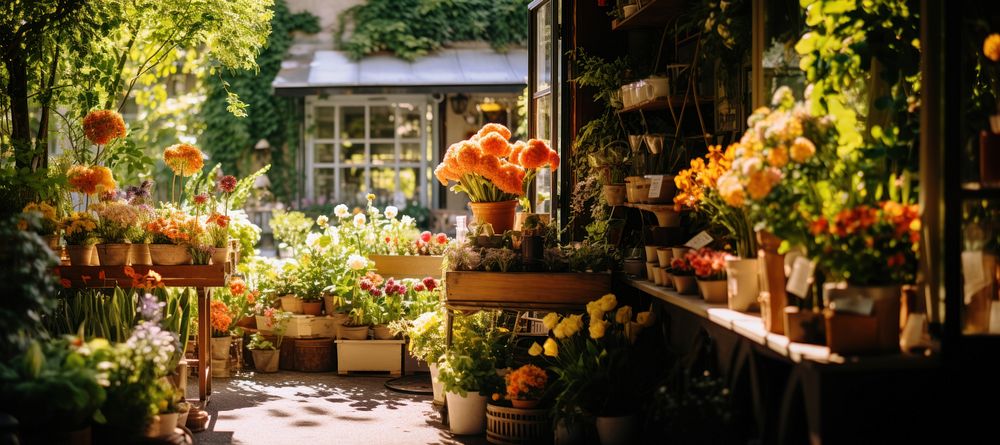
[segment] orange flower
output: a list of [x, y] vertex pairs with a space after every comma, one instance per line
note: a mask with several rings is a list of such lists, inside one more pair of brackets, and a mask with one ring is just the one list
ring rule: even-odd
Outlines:
[[229, 309], [222, 301], [217, 300], [213, 300], [210, 307], [211, 311], [211, 325], [214, 330], [223, 333], [228, 333], [229, 327], [232, 321]]
[[1000, 34], [996, 33], [992, 33], [984, 39], [983, 48], [983, 55], [993, 62], [1000, 62]]
[[243, 295], [246, 291], [247, 287], [245, 281], [241, 278], [237, 277], [233, 277], [230, 281], [229, 286], [230, 291], [233, 296], [239, 296]]
[[821, 217], [814, 221], [809, 224], [809, 230], [812, 235], [817, 236], [824, 233], [828, 230], [828, 223], [826, 219]]
[[479, 139], [480, 146], [485, 153], [491, 155], [501, 157], [505, 157], [509, 155], [512, 149], [512, 148], [508, 141], [499, 132], [490, 132]]
[[498, 157], [486, 154], [479, 158], [479, 161], [475, 169], [477, 173], [491, 180], [495, 178], [499, 175], [504, 163]]
[[478, 144], [468, 141], [464, 141], [460, 143], [459, 148], [455, 157], [458, 163], [466, 172], [475, 170], [476, 166], [479, 164], [479, 160], [482, 155], [482, 150]]
[[171, 170], [177, 175], [186, 177], [194, 174], [202, 169], [204, 164], [202, 152], [198, 148], [188, 144], [176, 144], [165, 149], [163, 156], [164, 161]]
[[214, 224], [221, 228], [227, 227], [230, 221], [230, 217], [228, 216], [216, 213], [213, 213], [207, 220], [207, 224]]
[[549, 154], [551, 151], [547, 144], [543, 141], [538, 139], [530, 139], [527, 144], [527, 148], [521, 152], [519, 160], [522, 167], [529, 169], [541, 167], [549, 163]]
[[500, 124], [494, 123], [489, 123], [485, 125], [477, 132], [476, 137], [481, 139], [485, 137], [491, 133], [496, 133], [500, 135], [505, 141], [511, 139], [511, 131], [505, 126]]
[[522, 152], [527, 148], [527, 144], [523, 141], [517, 141], [512, 147], [511, 153], [508, 157], [509, 162], [520, 165], [520, 157]]
[[117, 185], [113, 178], [111, 171], [107, 167], [99, 166], [88, 167], [84, 166], [72, 166], [67, 173], [67, 179], [70, 186], [70, 190], [90, 195], [114, 190]]
[[104, 145], [117, 138], [123, 138], [126, 134], [126, 125], [121, 115], [115, 111], [109, 110], [92, 110], [83, 118], [83, 125], [84, 133], [88, 140], [98, 145]]
[[124, 266], [124, 271], [125, 275], [135, 280], [138, 276], [133, 267], [129, 266]]
[[554, 149], [549, 152], [548, 160], [551, 170], [558, 170], [560, 163], [560, 156]]

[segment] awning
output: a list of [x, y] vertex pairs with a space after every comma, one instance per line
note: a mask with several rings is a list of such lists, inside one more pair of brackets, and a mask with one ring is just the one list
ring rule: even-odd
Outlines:
[[354, 62], [344, 52], [322, 50], [290, 57], [282, 62], [282, 67], [272, 84], [276, 94], [282, 96], [299, 96], [329, 94], [370, 94], [453, 93], [457, 92], [486, 93], [521, 92], [527, 83], [528, 65], [527, 49], [514, 49], [502, 54], [489, 49], [444, 49], [411, 62], [387, 55], [373, 55]]

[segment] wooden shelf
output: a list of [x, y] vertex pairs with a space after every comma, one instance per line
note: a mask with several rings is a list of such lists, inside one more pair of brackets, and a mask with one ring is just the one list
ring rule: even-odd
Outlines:
[[[159, 265], [152, 266], [146, 265], [130, 265], [136, 274], [145, 275], [147, 271], [152, 270], [161, 275], [162, 283], [168, 287], [222, 287], [226, 286], [225, 264], [217, 265], [177, 265], [173, 266]], [[56, 270], [58, 275], [61, 279], [69, 280], [70, 287], [83, 288], [95, 288], [132, 287], [133, 281], [125, 272], [125, 266], [58, 266]]]
[[612, 275], [608, 273], [496, 272], [463, 272], [447, 271], [445, 275], [445, 305], [451, 309], [465, 310], [486, 309], [533, 310], [581, 309], [589, 302], [611, 292]]
[[938, 357], [904, 353], [860, 357], [856, 356], [842, 356], [831, 352], [827, 346], [792, 342], [786, 336], [767, 332], [764, 327], [763, 321], [758, 313], [745, 313], [731, 310], [725, 305], [710, 304], [695, 295], [682, 295], [671, 289], [655, 285], [649, 281], [632, 279], [622, 276], [618, 280], [628, 285], [664, 302], [706, 319], [786, 358], [795, 363], [809, 362], [818, 364], [864, 366], [873, 368], [894, 367], [914, 367], [933, 366]]
[[643, 4], [633, 15], [621, 20], [614, 20], [612, 24], [612, 30], [614, 31], [654, 27], [662, 27], [674, 20], [678, 18], [683, 10], [686, 0], [647, 0], [640, 2]]
[[[648, 111], [665, 110], [671, 107], [678, 110], [684, 103], [684, 96], [675, 96], [670, 97], [669, 99], [663, 98], [647, 101], [619, 110], [618, 113], [623, 113], [639, 111]], [[710, 104], [715, 101], [713, 97], [705, 96], [701, 96], [696, 98], [699, 104]], [[694, 103], [689, 101], [688, 107], [694, 109]]]
[[634, 208], [646, 211], [653, 212], [665, 210], [674, 210], [674, 204], [651, 204], [629, 203], [627, 202], [623, 205], [626, 207]]
[[963, 183], [961, 191], [963, 199], [975, 199], [996, 200], [1000, 200], [1000, 188], [994, 187], [985, 187], [977, 182]]

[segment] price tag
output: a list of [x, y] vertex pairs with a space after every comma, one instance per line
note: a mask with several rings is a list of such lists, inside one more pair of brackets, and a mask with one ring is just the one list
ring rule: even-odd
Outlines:
[[965, 251], [961, 255], [963, 274], [965, 304], [970, 303], [973, 296], [989, 284], [984, 271], [983, 256], [982, 251]]
[[663, 176], [657, 175], [650, 177], [651, 181], [649, 195], [650, 198], [659, 198], [660, 196], [662, 185], [663, 180]]
[[806, 257], [797, 257], [793, 264], [792, 271], [788, 279], [786, 287], [786, 291], [799, 297], [804, 298], [808, 294], [809, 288], [815, 268], [815, 264]]
[[694, 249], [699, 249], [706, 246], [713, 241], [713, 238], [704, 231], [702, 231], [685, 243], [685, 246]]

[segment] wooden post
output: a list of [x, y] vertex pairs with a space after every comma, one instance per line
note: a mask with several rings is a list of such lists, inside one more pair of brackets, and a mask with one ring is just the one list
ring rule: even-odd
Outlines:
[[209, 289], [202, 287], [197, 287], [198, 301], [198, 312], [199, 324], [198, 343], [199, 365], [199, 399], [203, 404], [207, 404], [211, 391], [211, 314], [210, 305], [211, 299]]

